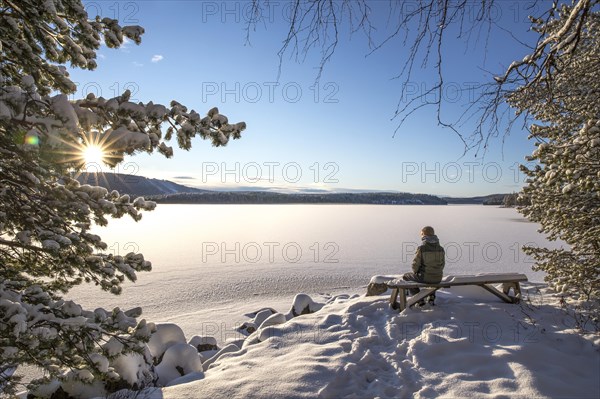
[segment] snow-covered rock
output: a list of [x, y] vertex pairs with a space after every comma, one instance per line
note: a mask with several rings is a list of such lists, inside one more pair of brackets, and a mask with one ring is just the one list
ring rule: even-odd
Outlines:
[[237, 328], [237, 330], [247, 335], [251, 334], [257, 330], [257, 325], [253, 322], [244, 322], [242, 325]]
[[306, 294], [300, 294], [296, 295], [293, 301], [292, 307], [290, 311], [291, 315], [294, 317], [301, 315], [313, 313], [319, 310], [323, 307], [323, 304], [314, 302], [310, 296]]
[[207, 351], [218, 350], [217, 341], [214, 337], [209, 337], [195, 336], [190, 339], [189, 344], [195, 347], [198, 352], [203, 352]]
[[252, 321], [256, 326], [260, 326], [266, 319], [272, 315], [272, 314], [277, 313], [274, 309], [268, 308], [256, 312]]
[[400, 275], [377, 275], [372, 277], [367, 287], [367, 296], [378, 295], [384, 293], [388, 290], [386, 283], [393, 280], [401, 279], [403, 277]]

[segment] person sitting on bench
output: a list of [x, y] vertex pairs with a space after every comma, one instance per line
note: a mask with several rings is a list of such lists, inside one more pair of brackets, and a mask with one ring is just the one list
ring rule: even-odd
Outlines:
[[[403, 280], [408, 281], [412, 281], [422, 283], [430, 283], [437, 284], [442, 280], [445, 263], [445, 252], [443, 247], [439, 244], [439, 240], [431, 226], [422, 227], [421, 234], [422, 244], [417, 249], [412, 265], [413, 273], [407, 273], [403, 275]], [[415, 295], [419, 293], [419, 288], [411, 288], [409, 291], [411, 295]], [[429, 303], [434, 304], [435, 298], [435, 294], [429, 295]], [[421, 300], [418, 305], [424, 305], [425, 301]]]

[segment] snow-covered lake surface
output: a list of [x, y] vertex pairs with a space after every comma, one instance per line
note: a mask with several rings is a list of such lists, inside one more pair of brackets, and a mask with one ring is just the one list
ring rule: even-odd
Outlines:
[[153, 272], [139, 274], [136, 284], [126, 284], [122, 296], [110, 295], [91, 285], [75, 288], [69, 295], [86, 307], [127, 308], [142, 306], [146, 320], [158, 322], [177, 322], [188, 336], [199, 335], [215, 336], [221, 342], [231, 338], [231, 330], [246, 319], [243, 314], [269, 305], [284, 313], [288, 311], [296, 293], [306, 293], [318, 299], [319, 294], [364, 293], [371, 276], [378, 274], [398, 274], [408, 271], [419, 239], [419, 230], [426, 225], [433, 225], [447, 254], [446, 274], [463, 274], [509, 272], [523, 272], [534, 282], [543, 282], [543, 273], [531, 271], [532, 261], [519, 249], [527, 243], [560, 247], [560, 243], [549, 243], [537, 231], [538, 225], [527, 221], [513, 209], [474, 205], [436, 206], [306, 205], [159, 205], [155, 211], [146, 213], [138, 224], [126, 218], [113, 221], [106, 227], [96, 229], [113, 253], [122, 255], [131, 251], [141, 252], [153, 263]]

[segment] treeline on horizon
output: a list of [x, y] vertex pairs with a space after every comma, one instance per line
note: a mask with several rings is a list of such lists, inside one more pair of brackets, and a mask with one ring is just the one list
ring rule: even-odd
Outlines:
[[447, 205], [448, 201], [432, 195], [424, 194], [396, 193], [280, 193], [257, 191], [216, 192], [190, 193], [180, 193], [152, 196], [145, 198], [160, 203], [185, 204], [302, 204], [328, 204], [360, 204], [413, 205]]

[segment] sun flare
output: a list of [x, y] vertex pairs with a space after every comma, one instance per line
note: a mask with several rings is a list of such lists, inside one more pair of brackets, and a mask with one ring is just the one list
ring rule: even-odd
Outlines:
[[100, 146], [94, 145], [88, 145], [82, 149], [82, 156], [86, 164], [99, 164], [99, 165], [103, 163], [105, 154], [103, 150]]

